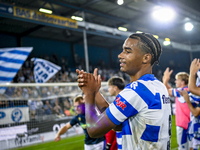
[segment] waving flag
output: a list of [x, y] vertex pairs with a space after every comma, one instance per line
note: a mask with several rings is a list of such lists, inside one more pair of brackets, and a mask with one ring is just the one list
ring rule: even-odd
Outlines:
[[30, 60], [34, 61], [34, 74], [35, 82], [38, 83], [44, 83], [46, 82], [58, 72], [61, 68], [61, 67], [54, 64], [46, 60], [38, 58], [33, 58]]
[[[14, 48], [4, 48], [0, 49], [0, 83], [10, 83], [13, 79], [18, 71], [20, 69], [24, 62], [27, 58], [30, 52], [32, 51], [33, 47], [16, 47]], [[0, 87], [0, 94], [3, 94], [5, 92], [6, 88], [7, 87]]]

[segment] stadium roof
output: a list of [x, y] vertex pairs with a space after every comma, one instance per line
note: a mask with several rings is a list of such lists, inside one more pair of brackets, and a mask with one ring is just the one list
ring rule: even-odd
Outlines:
[[[85, 30], [87, 34], [87, 39], [88, 45], [92, 45], [104, 47], [112, 49], [117, 49], [121, 48], [124, 40], [131, 33], [138, 31], [147, 32], [159, 36], [159, 40], [163, 41], [165, 38], [169, 38], [173, 44], [174, 48], [182, 49], [192, 51], [193, 49], [200, 51], [200, 11], [199, 7], [200, 3], [199, 0], [124, 0], [124, 5], [118, 5], [115, 0], [0, 0], [0, 32], [2, 33], [14, 35], [20, 39], [25, 36], [31, 36], [69, 42], [77, 44], [83, 44], [83, 31]], [[86, 19], [83, 21], [78, 21], [76, 27], [57, 25], [59, 24], [46, 22], [43, 19], [37, 20], [28, 18], [30, 14], [30, 10], [39, 11], [40, 8], [45, 8], [53, 11], [53, 15], [71, 19], [72, 16], [78, 16]], [[159, 6], [160, 7], [171, 7], [176, 13], [174, 20], [170, 22], [158, 22], [152, 18], [152, 11]], [[5, 11], [2, 6], [7, 5], [14, 7], [16, 14], [18, 6], [20, 10], [18, 15], [14, 14], [12, 15]], [[185, 22], [191, 22], [194, 26], [193, 31], [185, 31], [184, 26]], [[123, 27], [127, 28], [128, 32], [120, 31], [119, 32], [118, 27]], [[19, 16], [20, 12], [22, 16]], [[58, 17], [54, 17], [56, 20]]]

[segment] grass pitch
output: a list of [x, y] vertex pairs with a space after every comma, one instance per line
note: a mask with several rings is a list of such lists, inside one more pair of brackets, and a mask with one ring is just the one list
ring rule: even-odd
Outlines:
[[[19, 148], [16, 150], [84, 150], [84, 135], [80, 135], [78, 136], [74, 136], [69, 138], [65, 138], [58, 142], [55, 142], [53, 141], [39, 144], [25, 147]], [[176, 131], [175, 120], [175, 116], [172, 116], [172, 125], [171, 146], [171, 150], [177, 150], [178, 148], [176, 137]]]

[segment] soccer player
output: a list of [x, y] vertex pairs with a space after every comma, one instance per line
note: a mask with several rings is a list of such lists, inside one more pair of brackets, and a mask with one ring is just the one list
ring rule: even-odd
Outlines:
[[[188, 92], [186, 90], [180, 91], [179, 92], [184, 98], [186, 101], [189, 108], [191, 112], [190, 119], [190, 124], [188, 128], [188, 130], [189, 138], [193, 138], [193, 146], [192, 144], [193, 150], [197, 150], [199, 149], [200, 141], [200, 131], [199, 133], [200, 127], [200, 123], [199, 125], [200, 119], [200, 102], [199, 104], [200, 96], [200, 74], [199, 68], [200, 70], [200, 64], [199, 59], [194, 59], [191, 64], [190, 68], [189, 85], [188, 83], [189, 91], [191, 92], [188, 96]], [[189, 96], [190, 94], [191, 100], [190, 102]], [[193, 95], [194, 94], [196, 95]]]
[[123, 51], [118, 56], [120, 63], [120, 70], [130, 75], [131, 81], [117, 96], [113, 103], [112, 102], [100, 116], [95, 115], [95, 104], [98, 92], [101, 85], [100, 75], [96, 76], [92, 74], [81, 71], [77, 69], [79, 86], [85, 95], [86, 116], [87, 130], [90, 136], [94, 138], [100, 137], [104, 135], [113, 128], [117, 129], [118, 128], [122, 130], [122, 150], [146, 150], [150, 149], [165, 150], [170, 150], [171, 121], [171, 111], [169, 95], [167, 90], [163, 83], [156, 79], [152, 73], [152, 68], [154, 63], [158, 63], [161, 52], [161, 46], [158, 40], [153, 35], [145, 33], [133, 34], [126, 39], [123, 45]]
[[[105, 135], [106, 139], [106, 148], [110, 150], [122, 150], [122, 135], [121, 131], [117, 131], [111, 130]], [[108, 81], [108, 83], [109, 87], [108, 90], [111, 96], [115, 96], [115, 97], [123, 90], [125, 86], [125, 82], [123, 78], [116, 76], [111, 77]]]
[[[192, 62], [190, 68], [189, 85], [188, 83], [189, 90], [190, 92], [196, 95], [199, 95], [200, 97], [200, 86], [199, 88], [200, 82], [200, 64], [199, 59], [197, 59], [195, 58]], [[198, 76], [197, 78], [195, 77]]]
[[106, 137], [102, 136], [98, 138], [91, 138], [88, 134], [87, 130], [86, 129], [85, 112], [85, 104], [81, 102], [83, 102], [83, 98], [82, 96], [78, 96], [73, 100], [74, 104], [74, 107], [77, 114], [74, 118], [63, 127], [59, 130], [55, 138], [55, 140], [56, 142], [61, 140], [61, 138], [60, 136], [65, 133], [69, 129], [73, 126], [77, 124], [78, 124], [83, 128], [85, 135], [85, 140], [84, 149], [87, 150], [103, 150], [105, 146], [104, 141], [105, 143], [105, 138]]
[[184, 97], [181, 96], [178, 91], [180, 90], [184, 90], [184, 89], [188, 90], [188, 81], [189, 77], [188, 73], [184, 72], [180, 72], [176, 74], [175, 78], [176, 78], [175, 82], [176, 84], [176, 88], [172, 88], [168, 83], [168, 82], [173, 71], [174, 70], [169, 71], [169, 68], [166, 68], [166, 69], [163, 76], [163, 82], [165, 86], [166, 86], [168, 90], [169, 96], [174, 97], [175, 97], [176, 110], [175, 113], [176, 129], [178, 148], [180, 150], [189, 150], [192, 145], [192, 144], [188, 138], [187, 135], [187, 131], [190, 120], [190, 111], [188, 106], [184, 98]]

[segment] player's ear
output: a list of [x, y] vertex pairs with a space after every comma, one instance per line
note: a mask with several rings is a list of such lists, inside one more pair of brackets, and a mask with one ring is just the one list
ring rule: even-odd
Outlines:
[[117, 91], [117, 86], [114, 86], [114, 90]]
[[144, 54], [142, 62], [144, 64], [151, 63], [152, 55], [149, 53], [145, 53], [147, 54]]

